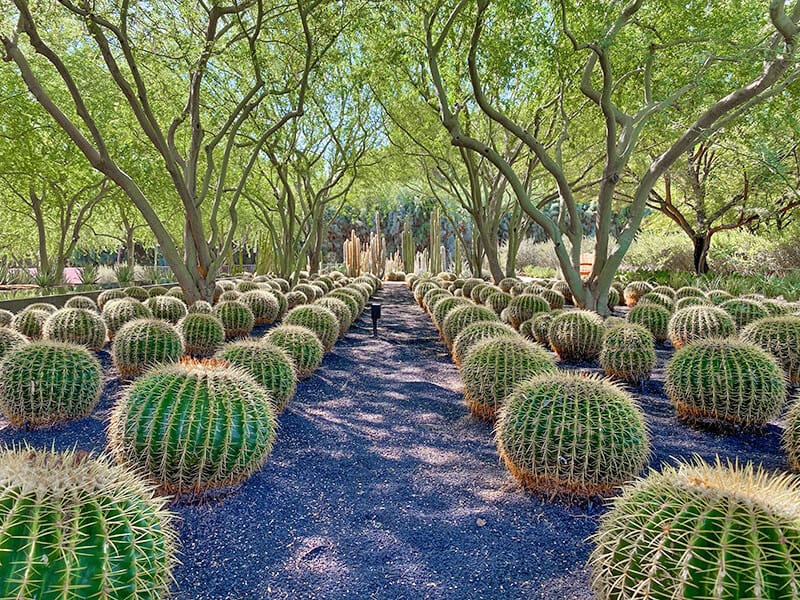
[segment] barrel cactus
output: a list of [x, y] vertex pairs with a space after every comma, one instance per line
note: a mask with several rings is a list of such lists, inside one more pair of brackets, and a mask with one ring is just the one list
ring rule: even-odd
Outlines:
[[187, 307], [187, 314], [200, 313], [210, 314], [214, 311], [212, 305], [208, 302], [201, 300], [197, 300], [191, 305]]
[[249, 307], [254, 316], [254, 325], [261, 325], [272, 324], [277, 320], [280, 307], [278, 300], [274, 295], [268, 292], [260, 290], [252, 290], [243, 293], [239, 301]]
[[432, 280], [426, 280], [424, 281], [420, 281], [414, 288], [413, 295], [415, 300], [421, 307], [425, 308], [423, 300], [428, 291], [436, 289], [441, 289], [441, 286]]
[[126, 296], [133, 298], [141, 302], [145, 302], [149, 297], [149, 293], [145, 288], [138, 286], [130, 286], [123, 290]]
[[442, 324], [441, 331], [443, 339], [449, 350], [452, 349], [453, 342], [458, 334], [469, 324], [480, 321], [499, 321], [498, 317], [490, 308], [469, 303], [463, 306], [458, 306], [448, 313]]
[[345, 334], [352, 324], [352, 314], [347, 304], [340, 299], [326, 296], [315, 301], [315, 305], [321, 306], [331, 311], [335, 316], [339, 325], [338, 338]]
[[623, 293], [626, 304], [630, 307], [635, 306], [641, 298], [652, 290], [654, 286], [645, 281], [631, 281], [624, 289], [624, 293]]
[[508, 309], [508, 316], [511, 321], [512, 326], [517, 330], [522, 322], [526, 321], [534, 317], [538, 313], [545, 312], [549, 312], [550, 306], [547, 300], [540, 296], [531, 294], [522, 294], [515, 297], [509, 302]]
[[37, 340], [42, 338], [44, 324], [51, 314], [46, 311], [28, 308], [14, 315], [11, 324], [12, 328], [32, 340]]
[[219, 302], [232, 301], [238, 301], [242, 294], [236, 290], [224, 290], [220, 295], [217, 301]]
[[185, 303], [185, 295], [183, 289], [179, 286], [174, 286], [169, 288], [165, 295], [166, 296], [173, 297], [178, 299]]
[[12, 322], [14, 315], [14, 313], [8, 310], [0, 309], [0, 327], [5, 328], [12, 328]]
[[22, 447], [0, 450], [0, 519], [4, 524], [0, 539], [0, 598], [125, 598], [131, 600], [155, 600], [168, 596], [175, 562], [177, 535], [172, 523], [172, 516], [165, 508], [166, 500], [154, 496], [152, 488], [135, 474], [109, 462], [107, 458], [92, 456], [83, 451], [58, 452]]
[[157, 296], [159, 297], [150, 298], [146, 303], [154, 318], [161, 319], [173, 324], [175, 324], [187, 314], [188, 310], [184, 302], [178, 298], [171, 296]]
[[157, 367], [135, 382], [116, 405], [111, 416], [108, 439], [110, 452], [117, 462], [141, 471], [163, 491], [171, 494], [197, 496], [218, 488], [228, 488], [242, 481], [261, 468], [271, 451], [276, 435], [276, 417], [268, 394], [246, 371], [228, 366], [224, 361], [207, 360], [187, 362]]
[[558, 310], [547, 313], [543, 313], [537, 314], [534, 318], [530, 320], [530, 329], [532, 338], [538, 343], [542, 344], [549, 348], [550, 347], [549, 336], [549, 329], [552, 319], [563, 312], [563, 310]]
[[680, 418], [699, 424], [730, 424], [747, 428], [759, 428], [778, 415], [786, 399], [786, 378], [781, 368], [770, 355], [756, 346], [734, 338], [716, 339], [712, 338], [691, 342], [676, 352], [666, 367], [664, 390], [673, 403]]
[[667, 333], [670, 341], [675, 348], [679, 349], [691, 341], [708, 338], [733, 336], [736, 332], [736, 326], [731, 316], [725, 311], [720, 308], [711, 306], [691, 306], [676, 311], [669, 320]]
[[738, 298], [729, 300], [721, 304], [720, 307], [731, 315], [738, 329], [743, 327], [756, 320], [765, 318], [770, 316], [766, 308], [757, 301]]
[[78, 419], [86, 416], [93, 410], [99, 400], [102, 386], [102, 375], [99, 362], [85, 347], [56, 341], [38, 341], [29, 344], [19, 345], [5, 355], [0, 370], [0, 410], [14, 427], [32, 426], [37, 427]]
[[163, 286], [157, 285], [147, 289], [149, 297], [153, 297], [167, 294], [169, 289]]
[[656, 355], [654, 347], [654, 338], [649, 330], [641, 326], [629, 323], [608, 328], [605, 334], [601, 351], [599, 357], [599, 362], [608, 376], [629, 383], [638, 383], [648, 380], [656, 362]]
[[287, 325], [296, 325], [304, 327], [314, 332], [318, 337], [323, 346], [324, 352], [329, 352], [333, 347], [339, 335], [340, 325], [338, 320], [332, 311], [320, 305], [313, 304], [294, 308], [288, 313], [283, 322]]
[[477, 278], [467, 278], [464, 282], [461, 288], [463, 296], [467, 298], [471, 298], [471, 293], [474, 287], [481, 284], [485, 283], [483, 279]]
[[65, 308], [77, 308], [99, 312], [98, 306], [91, 298], [84, 296], [73, 296], [66, 301], [64, 305]]
[[566, 303], [574, 304], [574, 299], [572, 295], [572, 291], [568, 283], [562, 280], [558, 280], [553, 283], [550, 288], [560, 293], [565, 299]]
[[463, 306], [470, 306], [469, 301], [462, 297], [452, 296], [454, 297], [436, 298], [430, 308], [431, 318], [434, 324], [441, 332], [444, 321], [451, 311]]
[[676, 291], [672, 287], [664, 285], [660, 285], [653, 288], [650, 292], [662, 294], [668, 297], [674, 301], [676, 297]]
[[259, 285], [255, 282], [251, 280], [241, 280], [236, 285], [236, 290], [243, 294], [252, 291], [259, 289]]
[[607, 305], [608, 309], [613, 311], [614, 308], [619, 305], [620, 301], [620, 294], [616, 289], [612, 287], [608, 291]]
[[657, 304], [667, 309], [671, 312], [674, 307], [674, 303], [673, 299], [666, 295], [655, 292], [647, 292], [639, 301], [639, 303], [652, 303]]
[[101, 312], [105, 306], [110, 300], [123, 299], [128, 298], [127, 294], [123, 290], [118, 288], [113, 289], [105, 290], [98, 295], [97, 300], [97, 304]]
[[302, 293], [306, 298], [308, 302], [313, 302], [317, 297], [321, 297], [322, 293], [320, 293], [319, 289], [311, 285], [302, 283], [298, 283], [293, 289], [293, 291]]
[[563, 361], [579, 361], [592, 360], [598, 356], [602, 347], [603, 336], [605, 331], [602, 318], [594, 312], [582, 310], [574, 310], [559, 314], [550, 322], [548, 337], [551, 348]]
[[358, 301], [349, 294], [343, 291], [337, 289], [328, 294], [325, 298], [330, 299], [338, 300], [342, 302], [347, 306], [349, 313], [349, 320], [350, 324], [354, 323], [360, 314], [362, 309]]
[[423, 309], [428, 310], [431, 303], [435, 298], [440, 297], [444, 297], [453, 295], [449, 291], [441, 287], [435, 287], [428, 290], [423, 296], [420, 304]]
[[190, 313], [176, 325], [177, 330], [183, 339], [186, 353], [193, 356], [200, 357], [211, 356], [222, 347], [225, 339], [225, 333], [224, 326], [221, 320], [213, 314], [205, 313]]
[[511, 327], [497, 321], [481, 321], [471, 324], [464, 328], [456, 337], [453, 344], [452, 353], [452, 357], [455, 364], [460, 366], [468, 353], [474, 346], [484, 340], [499, 337], [519, 337], [519, 334]]
[[247, 337], [253, 329], [255, 322], [255, 318], [252, 312], [248, 306], [238, 301], [222, 301], [213, 308], [213, 314], [221, 320], [225, 329], [225, 337], [229, 340]]
[[20, 345], [29, 343], [27, 338], [19, 332], [13, 329], [5, 327], [0, 327], [0, 360], [10, 351]]
[[612, 509], [603, 516], [593, 540], [596, 545], [589, 560], [595, 594], [599, 600], [670, 600], [687, 598], [752, 599], [797, 599], [796, 573], [800, 570], [800, 502], [800, 480], [784, 475], [775, 476], [753, 465], [709, 464], [697, 459], [664, 468], [625, 487], [622, 495], [613, 502]]
[[230, 362], [233, 366], [241, 368], [252, 376], [256, 382], [267, 390], [274, 409], [277, 415], [284, 410], [295, 393], [297, 381], [294, 364], [288, 353], [280, 347], [261, 341], [252, 341], [247, 340], [232, 342], [226, 345], [217, 353], [216, 357]]
[[65, 342], [85, 346], [91, 350], [99, 350], [106, 344], [107, 330], [105, 323], [99, 314], [94, 311], [76, 308], [64, 308], [50, 315], [43, 325], [43, 339]]
[[289, 292], [285, 296], [287, 303], [287, 309], [291, 311], [291, 309], [301, 305], [307, 304], [309, 301], [308, 297], [304, 293], [294, 290]]
[[497, 410], [518, 383], [535, 375], [554, 372], [556, 368], [552, 356], [538, 346], [519, 337], [503, 336], [484, 340], [475, 345], [465, 356], [461, 366], [461, 375], [464, 386], [465, 400], [472, 414], [480, 419], [493, 420]]
[[512, 475], [527, 489], [547, 497], [559, 496], [567, 499], [588, 498], [607, 495], [643, 470], [649, 460], [650, 448], [644, 415], [630, 394], [609, 380], [570, 372], [543, 374], [520, 383], [506, 399], [498, 414], [495, 437], [500, 455]]
[[701, 289], [697, 287], [693, 286], [685, 286], [676, 290], [675, 295], [675, 300], [679, 300], [685, 297], [699, 297], [706, 298], [705, 292]]
[[674, 306], [674, 310], [680, 310], [692, 306], [709, 306], [713, 305], [712, 301], [705, 297], [701, 296], [685, 296], [676, 300]]
[[319, 339], [315, 333], [306, 327], [290, 325], [280, 325], [267, 332], [263, 341], [285, 350], [294, 363], [298, 378], [306, 377], [315, 371], [321, 363], [324, 355], [324, 349]]
[[147, 306], [131, 298], [111, 300], [103, 307], [102, 316], [107, 328], [109, 338], [113, 339], [119, 329], [126, 323], [137, 319], [146, 318], [151, 318], [152, 314]]
[[175, 327], [164, 321], [150, 318], [135, 320], [125, 324], [119, 331], [112, 344], [111, 352], [113, 361], [123, 379], [130, 379], [138, 376], [148, 368], [156, 364], [177, 362], [183, 355], [185, 350], [182, 338]]
[[746, 326], [740, 333], [740, 337], [770, 353], [782, 366], [792, 384], [800, 385], [800, 316], [794, 315], [788, 315], [761, 319]]

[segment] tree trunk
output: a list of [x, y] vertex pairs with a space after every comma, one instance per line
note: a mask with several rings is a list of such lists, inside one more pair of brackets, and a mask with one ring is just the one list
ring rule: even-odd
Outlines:
[[700, 236], [696, 236], [693, 240], [694, 250], [694, 254], [693, 258], [695, 271], [698, 275], [703, 275], [709, 273], [709, 267], [707, 261], [707, 257], [710, 246], [711, 234], [705, 234]]

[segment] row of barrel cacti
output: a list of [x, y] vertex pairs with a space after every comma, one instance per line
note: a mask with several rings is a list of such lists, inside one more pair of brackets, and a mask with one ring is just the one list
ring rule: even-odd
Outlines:
[[[328, 282], [309, 281], [314, 299], [290, 309], [281, 323], [259, 339], [233, 339], [224, 344], [227, 329], [214, 311], [189, 312], [129, 320], [116, 331], [111, 351], [121, 373], [134, 379], [114, 405], [108, 427], [107, 454], [95, 457], [83, 452], [42, 451], [26, 447], [0, 449], [0, 515], [5, 526], [0, 530], [0, 598], [161, 598], [168, 595], [179, 540], [163, 493], [180, 498], [200, 496], [236, 485], [263, 467], [276, 439], [277, 417], [295, 394], [298, 379], [316, 369], [323, 355], [350, 326], [381, 283], [371, 276], [351, 280], [333, 275]], [[13, 426], [42, 426], [83, 417], [96, 407], [103, 385], [99, 361], [86, 346], [52, 339], [30, 340], [11, 327], [0, 327], [0, 410]], [[254, 291], [244, 281], [233, 284], [243, 296]], [[186, 356], [191, 335], [197, 353], [201, 358]], [[100, 314], [84, 300], [82, 308], [66, 308]], [[194, 330], [215, 330], [211, 338]], [[106, 297], [98, 303], [107, 306], [113, 301]], [[190, 328], [187, 319], [200, 318]]]
[[[475, 417], [494, 420], [494, 434], [499, 453], [512, 475], [526, 488], [547, 496], [589, 497], [621, 491], [592, 539], [595, 547], [589, 560], [595, 594], [600, 599], [749, 598], [799, 598], [800, 592], [793, 575], [800, 566], [800, 481], [788, 475], [773, 475], [759, 466], [733, 464], [719, 459], [710, 464], [697, 458], [639, 476], [649, 460], [650, 452], [645, 416], [632, 394], [610, 380], [557, 370], [553, 356], [524, 338], [521, 333], [548, 344], [563, 359], [596, 355], [608, 373], [609, 354], [617, 354], [611, 371], [630, 382], [651, 369], [654, 336], [645, 325], [612, 317], [605, 321], [574, 309], [569, 328], [550, 328], [560, 317], [527, 299], [526, 310], [548, 316], [549, 323], [501, 316], [514, 299], [533, 291], [528, 284], [498, 282], [497, 286], [443, 275], [432, 279], [407, 279], [417, 301], [428, 312], [461, 371], [466, 402]], [[796, 367], [800, 319], [787, 302], [769, 301], [771, 316], [741, 317], [758, 298], [745, 298], [730, 315], [734, 327], [718, 332], [709, 317], [683, 318], [681, 311], [714, 306], [689, 302], [677, 309], [674, 329], [688, 333], [667, 365], [665, 389], [681, 418], [758, 428], [777, 416], [787, 396], [787, 385]], [[783, 441], [792, 469], [800, 469], [800, 398], [787, 413]], [[510, 295], [501, 302], [491, 297], [502, 292]], [[659, 305], [651, 298], [638, 305]], [[644, 359], [640, 348], [649, 349]]]

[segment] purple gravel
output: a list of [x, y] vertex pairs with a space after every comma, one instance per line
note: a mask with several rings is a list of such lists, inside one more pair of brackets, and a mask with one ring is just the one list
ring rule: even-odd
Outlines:
[[[279, 439], [267, 465], [231, 495], [205, 504], [176, 506], [182, 543], [182, 565], [177, 570], [174, 597], [182, 600], [221, 599], [503, 599], [528, 598], [584, 600], [591, 598], [585, 561], [592, 547], [586, 540], [594, 531], [603, 506], [569, 506], [544, 502], [521, 491], [500, 463], [489, 424], [471, 419], [463, 403], [459, 376], [427, 315], [418, 308], [403, 284], [386, 284], [378, 339], [373, 339], [367, 312], [326, 357], [320, 370], [299, 385], [297, 395], [280, 419]], [[653, 465], [696, 454], [712, 460], [714, 455], [758, 462], [773, 470], [788, 468], [779, 445], [780, 427], [774, 423], [761, 435], [723, 435], [691, 429], [677, 421], [669, 401], [663, 395], [663, 363], [672, 350], [659, 348], [659, 367], [639, 400], [648, 417], [654, 449]], [[102, 403], [90, 418], [62, 427], [36, 432], [0, 431], [0, 442], [101, 450], [105, 442], [105, 419], [119, 387], [106, 352], [100, 355], [109, 374]], [[594, 372], [593, 365], [570, 365]]]

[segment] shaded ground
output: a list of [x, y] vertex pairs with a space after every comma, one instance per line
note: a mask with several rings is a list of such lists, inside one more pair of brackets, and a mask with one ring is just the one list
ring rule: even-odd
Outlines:
[[[279, 440], [267, 465], [231, 496], [206, 504], [174, 507], [181, 518], [182, 565], [176, 572], [175, 598], [182, 599], [480, 599], [531, 598], [577, 600], [591, 598], [584, 563], [591, 548], [585, 539], [593, 533], [601, 506], [573, 507], [543, 502], [520, 491], [498, 460], [489, 425], [470, 418], [462, 401], [459, 376], [427, 315], [418, 308], [403, 284], [386, 284], [379, 340], [372, 339], [367, 312], [335, 347], [312, 377], [299, 385], [296, 397], [280, 419]], [[669, 349], [659, 350], [659, 368], [641, 398], [651, 428], [655, 465], [674, 456], [721, 456], [761, 462], [770, 468], [787, 468], [779, 445], [780, 429], [774, 424], [762, 435], [719, 435], [693, 430], [679, 423], [662, 392], [662, 368]], [[118, 387], [111, 373], [101, 405], [92, 417], [66, 427], [34, 433], [0, 431], [0, 442], [26, 441], [39, 446], [73, 447], [101, 450], [105, 442], [104, 421]]]

